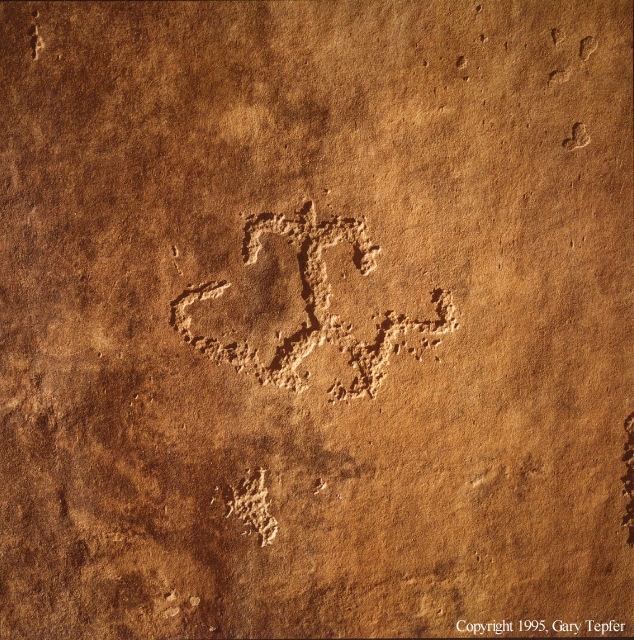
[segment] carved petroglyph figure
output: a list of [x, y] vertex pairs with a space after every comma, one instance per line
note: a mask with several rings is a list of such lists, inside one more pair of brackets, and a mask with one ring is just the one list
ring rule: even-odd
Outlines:
[[216, 338], [199, 335], [191, 329], [192, 319], [187, 310], [193, 304], [220, 298], [231, 284], [225, 281], [211, 281], [188, 288], [171, 303], [171, 324], [187, 343], [217, 363], [229, 363], [237, 370], [253, 375], [261, 384], [271, 384], [299, 393], [307, 388], [308, 373], [300, 374], [299, 367], [315, 348], [326, 343], [333, 344], [348, 357], [348, 362], [355, 372], [355, 377], [347, 388], [336, 378], [328, 391], [331, 401], [367, 397], [374, 398], [384, 379], [391, 355], [407, 344], [407, 352], [420, 360], [425, 349], [439, 345], [442, 337], [458, 328], [455, 310], [450, 293], [437, 289], [431, 293], [437, 316], [435, 320], [418, 320], [390, 311], [383, 313], [374, 340], [366, 344], [351, 333], [351, 326], [329, 311], [332, 296], [323, 253], [326, 248], [345, 242], [353, 247], [353, 262], [364, 276], [376, 268], [376, 257], [381, 249], [369, 239], [365, 221], [338, 216], [319, 223], [313, 202], [306, 202], [296, 219], [289, 219], [279, 214], [265, 213], [248, 217], [244, 228], [243, 258], [246, 265], [254, 264], [262, 247], [261, 239], [264, 234], [273, 234], [285, 238], [297, 252], [306, 317], [298, 330], [279, 345], [270, 363], [266, 365], [260, 361], [257, 350], [245, 340], [223, 344]]

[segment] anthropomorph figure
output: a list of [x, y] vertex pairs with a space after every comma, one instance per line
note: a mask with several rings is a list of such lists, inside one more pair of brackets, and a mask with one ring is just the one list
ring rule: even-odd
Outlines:
[[224, 281], [210, 281], [186, 290], [171, 303], [171, 324], [186, 342], [217, 363], [229, 363], [237, 370], [251, 374], [262, 384], [273, 384], [299, 393], [307, 388], [308, 373], [300, 374], [299, 367], [315, 348], [327, 342], [336, 346], [348, 357], [348, 363], [355, 371], [355, 377], [347, 389], [337, 378], [328, 391], [332, 401], [375, 396], [384, 378], [391, 355], [406, 343], [408, 352], [420, 361], [424, 349], [437, 346], [442, 336], [458, 328], [450, 293], [437, 289], [431, 293], [437, 316], [435, 320], [417, 320], [389, 311], [382, 316], [374, 340], [367, 343], [356, 338], [350, 329], [351, 325], [329, 311], [332, 293], [323, 252], [327, 248], [346, 241], [353, 247], [353, 262], [363, 275], [369, 274], [376, 266], [376, 257], [381, 248], [369, 239], [365, 221], [337, 216], [319, 223], [313, 202], [306, 202], [295, 220], [279, 214], [264, 213], [247, 217], [243, 246], [243, 257], [246, 265], [254, 264], [262, 247], [261, 239], [264, 234], [273, 234], [285, 238], [297, 253], [306, 316], [299, 329], [279, 345], [270, 363], [266, 365], [260, 361], [257, 350], [244, 341], [224, 345], [214, 337], [197, 336], [191, 328], [192, 320], [187, 308], [192, 304], [220, 298], [230, 285]]

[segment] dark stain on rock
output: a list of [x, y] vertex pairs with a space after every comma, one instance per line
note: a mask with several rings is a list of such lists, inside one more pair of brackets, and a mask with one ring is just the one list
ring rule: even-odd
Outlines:
[[123, 575], [117, 582], [114, 597], [114, 604], [116, 608], [133, 609], [146, 604], [150, 603], [149, 593], [144, 579], [141, 573], [136, 571]]
[[85, 540], [79, 539], [72, 543], [68, 550], [67, 557], [68, 561], [72, 568], [78, 569], [82, 567], [88, 562], [90, 555], [90, 550]]

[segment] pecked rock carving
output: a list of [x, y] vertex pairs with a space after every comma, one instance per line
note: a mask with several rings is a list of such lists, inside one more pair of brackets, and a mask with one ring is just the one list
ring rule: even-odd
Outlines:
[[598, 46], [597, 41], [593, 36], [587, 36], [581, 40], [580, 44], [579, 55], [581, 59], [585, 62], [587, 62], [593, 53], [597, 50]]
[[623, 520], [623, 526], [627, 526], [629, 531], [628, 544], [634, 547], [634, 412], [625, 419], [624, 427], [628, 437], [624, 448], [625, 450], [622, 459], [625, 462], [627, 470], [622, 479], [624, 487], [623, 493], [629, 500]]
[[383, 382], [390, 357], [407, 344], [405, 351], [420, 361], [425, 349], [438, 346], [443, 336], [456, 330], [459, 326], [450, 292], [437, 289], [431, 293], [437, 316], [436, 320], [417, 320], [390, 310], [383, 314], [373, 341], [364, 343], [353, 335], [351, 326], [329, 311], [331, 294], [323, 251], [344, 241], [353, 246], [353, 261], [362, 274], [366, 275], [376, 268], [376, 257], [381, 249], [369, 239], [365, 221], [338, 216], [326, 221], [318, 222], [314, 204], [309, 201], [304, 204], [297, 219], [288, 219], [284, 215], [269, 213], [248, 216], [244, 230], [243, 257], [245, 265], [254, 264], [262, 247], [261, 238], [265, 233], [283, 236], [296, 249], [303, 289], [306, 317], [298, 331], [283, 340], [269, 364], [263, 364], [259, 359], [258, 350], [244, 340], [223, 344], [217, 338], [199, 335], [191, 328], [192, 319], [188, 312], [190, 305], [220, 298], [231, 284], [225, 281], [211, 281], [187, 288], [171, 304], [170, 323], [186, 343], [218, 364], [229, 363], [238, 371], [253, 375], [262, 385], [271, 384], [296, 392], [301, 392], [308, 388], [309, 373], [300, 374], [299, 367], [315, 348], [326, 343], [334, 345], [348, 357], [348, 363], [355, 371], [355, 378], [347, 388], [336, 378], [328, 391], [331, 402], [365, 397], [374, 398]]
[[587, 146], [591, 140], [590, 136], [587, 132], [586, 124], [578, 122], [572, 126], [572, 137], [564, 140], [562, 144], [566, 150], [571, 151]]
[[39, 59], [41, 50], [43, 49], [45, 45], [43, 40], [41, 37], [37, 23], [35, 23], [35, 19], [39, 17], [39, 13], [36, 9], [32, 14], [34, 21], [28, 31], [30, 38], [31, 57], [35, 62]]
[[272, 544], [278, 532], [278, 522], [269, 512], [268, 490], [265, 486], [265, 469], [259, 469], [257, 473], [251, 476], [249, 471], [238, 487], [231, 487], [233, 495], [232, 499], [228, 501], [229, 511], [226, 517], [228, 517], [233, 513], [238, 517], [248, 526], [259, 535], [261, 547]]

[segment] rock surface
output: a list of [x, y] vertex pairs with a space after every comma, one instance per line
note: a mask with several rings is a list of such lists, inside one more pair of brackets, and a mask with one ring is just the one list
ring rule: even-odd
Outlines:
[[576, 623], [590, 636], [585, 619], [625, 623], [625, 636], [634, 631], [632, 152], [632, 4], [630, 0], [476, 2], [428, 0], [424, 2], [0, 3], [0, 430], [0, 638], [163, 639], [242, 637], [461, 636], [456, 622], [513, 621], [533, 619]]

